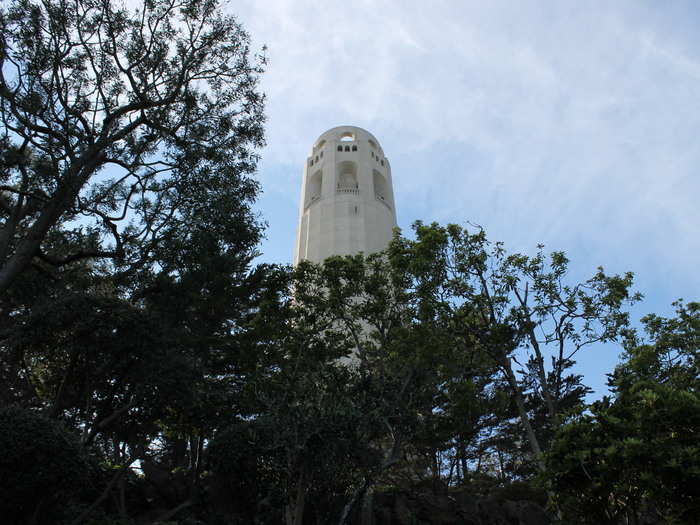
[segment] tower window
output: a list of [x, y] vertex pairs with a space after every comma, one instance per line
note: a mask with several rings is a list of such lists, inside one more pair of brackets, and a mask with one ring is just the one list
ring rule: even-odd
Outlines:
[[349, 146], [345, 146], [345, 152], [349, 152], [350, 151], [350, 147]]
[[357, 173], [357, 163], [350, 161], [344, 161], [337, 164], [337, 192], [340, 193], [359, 194], [359, 187]]
[[384, 165], [384, 161], [383, 158], [380, 162], [383, 167]]
[[343, 151], [343, 147], [342, 145], [338, 145], [337, 147], [337, 151], [343, 152], [341, 151]]
[[323, 158], [323, 151], [320, 152], [320, 157]]
[[374, 158], [374, 153], [375, 152], [371, 151], [371, 158]]
[[318, 169], [312, 176], [308, 178], [307, 182], [306, 195], [306, 201], [305, 206], [308, 206], [317, 200], [321, 199], [322, 189], [322, 171]]
[[352, 151], [357, 151], [357, 145], [353, 145], [352, 147]]
[[315, 162], [318, 162], [319, 160], [319, 156], [317, 155], [315, 159]]
[[387, 182], [384, 176], [375, 169], [373, 172], [373, 179], [374, 191], [376, 199], [388, 205], [389, 207], [389, 199], [390, 195]]

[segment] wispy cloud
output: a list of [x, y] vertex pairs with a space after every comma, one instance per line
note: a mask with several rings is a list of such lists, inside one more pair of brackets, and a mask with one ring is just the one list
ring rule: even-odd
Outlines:
[[247, 1], [232, 6], [259, 46], [266, 42], [270, 61], [263, 85], [269, 96], [268, 143], [260, 176], [275, 210], [262, 210], [271, 220], [267, 249], [274, 253], [284, 243], [291, 254], [290, 222], [296, 221], [301, 165], [313, 140], [327, 128], [346, 123], [366, 127], [378, 137], [392, 162], [399, 219], [405, 226], [416, 218], [458, 222], [473, 220], [510, 245], [524, 248], [542, 240], [554, 249], [565, 248], [573, 260], [590, 269], [599, 264], [637, 271], [654, 310], [677, 296], [700, 297], [700, 234], [700, 35], [695, 30], [700, 19], [700, 4], [679, 2], [661, 5], [653, 2], [451, 2], [447, 1], [311, 2], [301, 0]]
[[[552, 224], [553, 233], [583, 219], [599, 226], [594, 213], [614, 216], [624, 208], [633, 220], [663, 208], [684, 232], [693, 227], [690, 217], [698, 218], [691, 192], [697, 190], [698, 136], [700, 129], [700, 61], [695, 48], [686, 42], [693, 34], [668, 33], [668, 23], [637, 3], [475, 3], [462, 7], [460, 3], [389, 2], [331, 3], [283, 1], [239, 3], [237, 12], [258, 43], [268, 43], [270, 63], [264, 86], [269, 95], [269, 146], [265, 153], [265, 164], [299, 165], [313, 139], [328, 127], [346, 122], [368, 127], [382, 139], [394, 165], [398, 193], [417, 192], [441, 175], [405, 169], [402, 160], [417, 153], [454, 157], [451, 151], [436, 151], [436, 146], [471, 149], [481, 160], [478, 173], [472, 173], [468, 164], [450, 166], [457, 187], [471, 193], [509, 192], [512, 202], [524, 201], [540, 209], [530, 220]], [[298, 172], [270, 183], [283, 189], [298, 182]], [[461, 196], [452, 184], [443, 191], [446, 206]], [[676, 16], [698, 16], [690, 11]], [[539, 223], [536, 230], [548, 233]]]

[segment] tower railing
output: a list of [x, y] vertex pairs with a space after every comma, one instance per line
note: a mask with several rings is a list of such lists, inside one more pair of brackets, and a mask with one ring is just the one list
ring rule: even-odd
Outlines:
[[359, 195], [359, 189], [357, 185], [358, 184], [337, 184], [337, 193], [341, 193]]

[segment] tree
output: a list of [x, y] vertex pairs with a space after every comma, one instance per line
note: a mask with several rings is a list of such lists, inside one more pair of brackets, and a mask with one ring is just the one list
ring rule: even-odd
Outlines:
[[[245, 366], [237, 340], [241, 316], [253, 307], [263, 270], [249, 270], [263, 226], [249, 208], [259, 189], [251, 177], [263, 139], [263, 97], [256, 86], [264, 58], [251, 58], [246, 33], [232, 17], [221, 15], [215, 1], [147, 2], [133, 14], [109, 1], [37, 2], [18, 0], [0, 10], [1, 37], [0, 112], [3, 148], [0, 158], [0, 368], [2, 400], [37, 409], [52, 418], [63, 420], [82, 436], [82, 450], [100, 456], [106, 474], [82, 503], [79, 520], [103, 512], [126, 516], [144, 513], [146, 486], [153, 494], [158, 468], [184, 487], [172, 498], [156, 498], [150, 506], [166, 517], [192, 504], [200, 494], [204, 445], [226, 412], [240, 404], [232, 376]], [[154, 469], [133, 488], [132, 466], [136, 460]]]
[[[262, 60], [251, 61], [247, 34], [232, 17], [220, 14], [216, 0], [148, 1], [133, 13], [109, 0], [63, 0], [59, 2], [16, 0], [0, 11], [0, 143], [0, 292], [4, 292], [30, 264], [50, 271], [84, 259], [108, 259], [133, 268], [149, 263], [152, 251], [168, 234], [188, 228], [215, 201], [220, 214], [245, 214], [245, 205], [257, 192], [257, 185], [246, 176], [254, 169], [256, 158], [253, 149], [262, 145], [263, 98], [256, 88]], [[236, 232], [217, 230], [219, 243], [235, 242]]]
[[[422, 309], [430, 312], [447, 311], [451, 317], [450, 331], [453, 342], [471, 354], [477, 348], [490, 357], [509, 389], [533, 456], [540, 470], [544, 468], [541, 456], [545, 443], [562, 422], [562, 416], [568, 407], [580, 401], [586, 390], [579, 383], [581, 378], [567, 373], [577, 352], [591, 344], [615, 340], [627, 326], [628, 318], [623, 306], [639, 299], [640, 295], [630, 292], [633, 275], [607, 276], [600, 267], [593, 277], [582, 283], [566, 284], [568, 260], [562, 252], [554, 252], [547, 258], [540, 245], [536, 256], [508, 254], [502, 244], [489, 242], [482, 229], [472, 233], [456, 225], [441, 226], [434, 224], [427, 226], [417, 221], [414, 225], [416, 240], [396, 238], [389, 251], [392, 263], [407, 270], [407, 283], [421, 299]], [[542, 426], [534, 427], [532, 402], [540, 403], [547, 417]]]
[[[536, 442], [547, 449], [554, 425], [541, 389], [552, 392], [559, 427], [567, 422], [584, 389], [578, 376], [567, 372], [573, 360], [555, 357], [542, 385], [537, 365], [520, 359], [529, 352], [536, 361], [529, 336], [533, 323], [545, 331], [549, 321], [536, 317], [561, 308], [544, 258], [508, 257], [500, 246], [490, 245], [481, 231], [473, 236], [457, 227], [418, 226], [415, 241], [398, 236], [385, 254], [331, 258], [322, 265], [304, 263], [295, 268], [264, 266], [249, 270], [259, 229], [245, 204], [236, 216], [225, 215], [215, 204], [193, 215], [186, 230], [171, 229], [152, 250], [143, 266], [82, 260], [61, 269], [57, 281], [33, 267], [23, 274], [44, 276], [41, 287], [26, 287], [24, 275], [16, 280], [5, 302], [13, 309], [3, 317], [0, 352], [0, 391], [4, 400], [28, 406], [66, 423], [83, 436], [81, 448], [100, 457], [104, 474], [74, 509], [76, 522], [102, 515], [141, 520], [154, 518], [302, 523], [331, 517], [336, 523], [353, 523], [379, 486], [413, 487], [419, 481], [442, 490], [446, 482], [461, 483], [483, 493], [516, 480], [530, 479], [537, 463], [521, 434], [528, 424]], [[573, 351], [601, 338], [601, 324], [612, 322], [607, 338], [618, 334], [626, 319], [621, 310], [630, 279], [608, 277], [601, 273], [566, 303], [568, 316], [583, 315], [566, 335], [565, 347]], [[131, 472], [137, 459], [144, 476]], [[539, 313], [527, 316], [523, 303]], [[529, 300], [517, 298], [525, 289]]]
[[[242, 386], [242, 396], [248, 400], [249, 410], [214, 437], [210, 450], [213, 469], [224, 483], [227, 471], [236, 494], [257, 494], [256, 516], [261, 516], [266, 509], [285, 509], [275, 519], [298, 525], [309, 515], [341, 514], [346, 503], [353, 506], [370, 476], [396, 461], [397, 446], [384, 451], [379, 446], [388, 434], [386, 420], [390, 418], [398, 430], [402, 413], [395, 403], [385, 376], [337, 363], [360, 345], [365, 350], [364, 333], [354, 330], [364, 319], [358, 303], [364, 283], [364, 258], [333, 259], [324, 266], [305, 263], [280, 275], [278, 294], [263, 301], [250, 320], [247, 339], [253, 348], [249, 355], [257, 356], [255, 369]], [[234, 465], [240, 461], [231, 450], [231, 439], [239, 443], [245, 435], [248, 453], [257, 459], [241, 463], [251, 470], [243, 474]], [[251, 510], [250, 504], [242, 503], [238, 508]], [[359, 307], [353, 311], [350, 307], [352, 303]]]
[[554, 497], [551, 502], [569, 522], [592, 524], [643, 523], [650, 518], [659, 522], [689, 525], [696, 522], [700, 506], [700, 460], [700, 450], [696, 437], [700, 424], [700, 397], [694, 393], [681, 391], [655, 382], [641, 382], [612, 401], [608, 399], [595, 403], [589, 408], [590, 412], [579, 415], [570, 423], [562, 427], [546, 456], [546, 469], [543, 476]]
[[667, 318], [653, 314], [642, 317], [643, 330], [642, 334], [635, 330], [628, 331], [624, 342], [625, 360], [617, 366], [611, 377], [610, 385], [614, 391], [624, 391], [638, 381], [648, 380], [668, 385], [676, 389], [700, 392], [700, 303], [694, 302], [684, 303], [681, 299], [672, 304], [676, 309], [676, 317]]
[[[441, 398], [440, 383], [457, 381], [458, 369], [470, 368], [455, 355], [440, 322], [419, 322], [414, 303], [400, 286], [401, 276], [384, 255], [329, 258], [324, 265], [303, 263], [288, 274], [290, 279], [277, 297], [261, 303], [246, 327], [257, 363], [241, 388], [249, 410], [216, 434], [209, 450], [211, 466], [232, 502], [242, 493], [257, 498], [256, 507], [240, 502], [238, 513], [253, 509], [257, 516], [284, 507], [287, 524], [299, 524], [313, 516], [338, 516], [338, 523], [349, 523], [376, 484], [400, 477], [411, 481], [423, 474], [432, 463], [425, 461], [425, 451], [441, 447], [434, 438], [427, 438], [433, 425], [432, 411]], [[242, 462], [241, 453], [251, 459]]]
[[700, 304], [683, 302], [676, 302], [677, 316], [670, 319], [651, 314], [642, 319], [647, 338], [631, 330], [626, 338], [624, 359], [610, 376], [610, 384], [615, 396], [595, 403], [560, 430], [547, 456], [547, 467], [544, 478], [556, 496], [554, 502], [567, 519], [582, 523], [619, 523], [622, 518], [629, 523], [641, 523], [647, 518], [666, 523], [689, 524], [696, 522], [700, 507], [700, 450], [696, 436], [700, 428], [700, 399], [697, 362], [700, 343]]

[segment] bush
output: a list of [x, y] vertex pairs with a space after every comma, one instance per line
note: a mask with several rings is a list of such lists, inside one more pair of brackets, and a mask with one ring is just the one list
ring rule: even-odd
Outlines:
[[643, 523], [645, 519], [653, 519], [657, 522], [681, 525], [696, 525], [700, 510], [700, 448], [697, 437], [700, 427], [700, 395], [649, 381], [640, 381], [611, 402], [607, 399], [593, 404], [588, 412], [561, 428], [546, 457], [547, 469], [543, 477], [555, 495], [554, 502], [570, 523], [592, 524], [613, 523]]
[[0, 506], [0, 512], [4, 523], [54, 523], [59, 505], [65, 504], [88, 482], [90, 470], [90, 463], [77, 438], [59, 422], [45, 417], [33, 411], [16, 407], [0, 408]]

